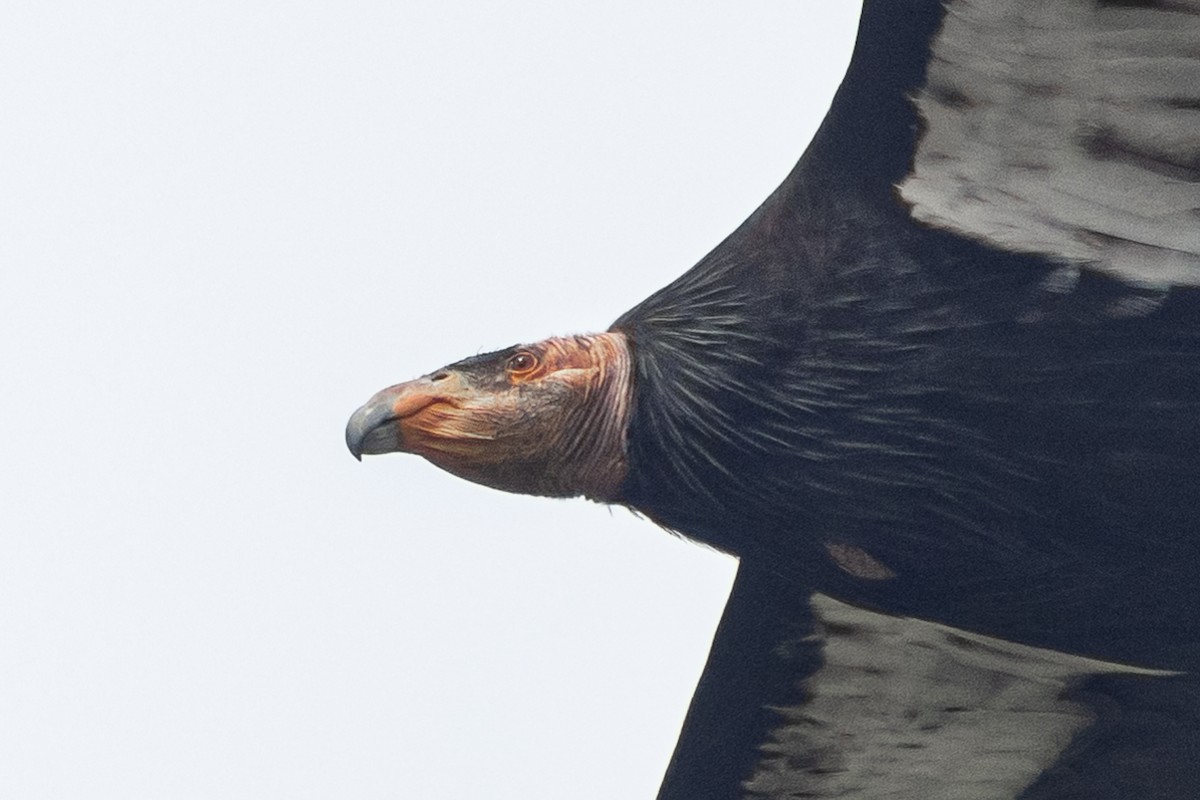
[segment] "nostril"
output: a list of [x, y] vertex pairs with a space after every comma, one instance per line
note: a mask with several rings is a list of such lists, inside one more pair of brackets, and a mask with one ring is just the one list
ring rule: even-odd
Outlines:
[[433, 382], [444, 380], [450, 377], [448, 372], [443, 371], [435, 374], [431, 376], [430, 380]]

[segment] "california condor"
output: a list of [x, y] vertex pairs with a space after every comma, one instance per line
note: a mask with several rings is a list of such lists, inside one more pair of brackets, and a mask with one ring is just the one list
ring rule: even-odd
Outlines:
[[691, 270], [620, 317], [607, 332], [520, 345], [461, 361], [378, 393], [352, 416], [345, 435], [353, 455], [410, 451], [459, 476], [504, 490], [625, 505], [670, 530], [738, 556], [738, 577], [659, 797], [668, 800], [822, 797], [977, 798], [1200, 798], [1200, 539], [1200, 206], [1200, 0], [866, 0], [849, 71], [819, 132], [791, 174], [747, 221]]

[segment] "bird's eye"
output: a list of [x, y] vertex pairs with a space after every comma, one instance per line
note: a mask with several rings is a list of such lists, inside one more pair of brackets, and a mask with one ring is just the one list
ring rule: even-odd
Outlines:
[[510, 373], [519, 374], [526, 374], [537, 368], [538, 362], [535, 356], [527, 352], [519, 352], [510, 357], [506, 363], [506, 368]]

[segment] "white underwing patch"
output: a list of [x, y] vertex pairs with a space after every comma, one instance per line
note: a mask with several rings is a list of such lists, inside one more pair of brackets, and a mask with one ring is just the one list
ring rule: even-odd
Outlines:
[[744, 788], [747, 800], [817, 797], [890, 798], [894, 800], [1012, 800], [1058, 758], [1076, 734], [1094, 720], [1090, 709], [1063, 694], [1071, 683], [1085, 676], [1112, 673], [1152, 676], [1174, 675], [1022, 645], [925, 621], [876, 613], [815, 594], [812, 603], [823, 656], [823, 667], [801, 681], [806, 700], [797, 706], [775, 708], [780, 723], [761, 749], [763, 756]]
[[933, 38], [926, 82], [913, 100], [923, 126], [910, 174], [898, 186], [915, 219], [1010, 251], [1039, 254], [1063, 263], [1101, 270], [1128, 282], [1147, 286], [1200, 285], [1200, 0], [1182, 0], [1139, 7], [1082, 0], [950, 0], [941, 31]]

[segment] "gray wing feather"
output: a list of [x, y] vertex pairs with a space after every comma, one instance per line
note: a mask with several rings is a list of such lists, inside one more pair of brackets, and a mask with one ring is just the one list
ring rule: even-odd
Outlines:
[[1200, 285], [1200, 0], [1148, 3], [1141, 7], [1087, 0], [951, 0], [942, 28], [934, 39], [925, 85], [914, 99], [923, 127], [910, 173], [898, 187], [917, 221], [964, 235], [1005, 250], [1039, 254], [1067, 265], [1099, 269], [1129, 282], [1153, 286]]
[[779, 800], [797, 797], [842, 797], [929, 800], [1012, 800], [1058, 759], [1076, 734], [1093, 723], [1093, 711], [1064, 694], [1069, 685], [1086, 675], [1173, 675], [1017, 644], [916, 619], [879, 614], [817, 594], [812, 601], [824, 662], [818, 671], [804, 679], [805, 702], [795, 707], [775, 708], [781, 722], [761, 749], [763, 756], [746, 786], [746, 800]]

